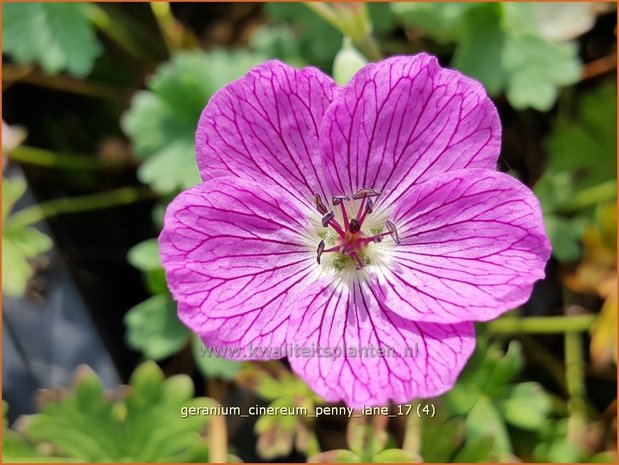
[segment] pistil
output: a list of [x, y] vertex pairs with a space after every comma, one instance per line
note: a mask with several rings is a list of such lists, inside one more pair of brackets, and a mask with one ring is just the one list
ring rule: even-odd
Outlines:
[[351, 197], [355, 200], [361, 200], [360, 205], [355, 217], [349, 218], [345, 203], [351, 200], [348, 195], [340, 195], [332, 197], [332, 206], [341, 208], [343, 226], [336, 220], [334, 211], [329, 211], [318, 193], [313, 198], [317, 211], [323, 215], [322, 222], [323, 227], [332, 227], [339, 236], [337, 245], [327, 249], [324, 240], [320, 241], [317, 248], [317, 264], [321, 263], [322, 254], [330, 252], [337, 252], [343, 257], [348, 257], [353, 260], [357, 269], [361, 269], [368, 264], [364, 251], [369, 244], [382, 242], [384, 236], [390, 235], [394, 241], [399, 244], [400, 240], [397, 229], [391, 221], [385, 221], [386, 232], [381, 233], [370, 236], [366, 236], [362, 230], [364, 219], [373, 212], [374, 206], [373, 198], [381, 194], [373, 189], [365, 188], [358, 191]]

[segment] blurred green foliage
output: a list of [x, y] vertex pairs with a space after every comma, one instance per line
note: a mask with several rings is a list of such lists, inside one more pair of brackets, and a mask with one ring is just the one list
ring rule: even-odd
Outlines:
[[[372, 34], [382, 54], [413, 53], [425, 48], [464, 73], [480, 80], [501, 107], [525, 117], [525, 108], [545, 112], [551, 128], [545, 136], [543, 168], [534, 190], [542, 207], [555, 258], [569, 273], [563, 284], [573, 292], [598, 295], [604, 302], [598, 322], [592, 329], [591, 361], [608, 366], [616, 352], [616, 289], [608, 284], [616, 281], [616, 89], [615, 82], [573, 87], [582, 77], [577, 38], [594, 25], [595, 15], [587, 4], [561, 5], [534, 3], [415, 3], [367, 4]], [[288, 456], [295, 449], [316, 461], [363, 462], [459, 462], [528, 461], [561, 462], [615, 460], [611, 451], [595, 455], [569, 439], [570, 413], [564, 398], [521, 376], [525, 361], [518, 341], [504, 347], [482, 333], [476, 351], [453, 389], [436, 401], [437, 416], [407, 428], [419, 428], [421, 448], [417, 453], [401, 449], [380, 418], [348, 421], [347, 448], [322, 452], [313, 420], [299, 416], [263, 416], [255, 423], [257, 453], [265, 459]], [[314, 11], [299, 3], [267, 3], [251, 31], [230, 49], [211, 47], [208, 52], [187, 46], [198, 42], [166, 37], [177, 28], [191, 38], [194, 33], [171, 16], [159, 31], [166, 39], [152, 49], [169, 49], [171, 57], [153, 70], [147, 66], [138, 70], [139, 79], [146, 77], [147, 87], [135, 94], [120, 123], [141, 163], [136, 176], [161, 197], [153, 212], [154, 226], [161, 227], [164, 207], [180, 190], [201, 182], [195, 160], [194, 137], [200, 113], [214, 93], [258, 63], [274, 57], [295, 66], [317, 66], [343, 84], [368, 58], [367, 51], [351, 47], [351, 38]], [[148, 361], [135, 372], [129, 388], [107, 393], [94, 373], [82, 369], [71, 391], [51, 391], [40, 413], [23, 419], [22, 428], [11, 429], [3, 422], [3, 461], [208, 461], [209, 455], [204, 436], [205, 416], [180, 419], [180, 406], [213, 406], [211, 399], [193, 398], [193, 383], [185, 375], [165, 379], [156, 364]], [[310, 413], [323, 401], [282, 363], [243, 363], [220, 359], [209, 354], [202, 340], [182, 325], [176, 316], [176, 306], [167, 288], [156, 238], [134, 245], [127, 260], [142, 273], [150, 297], [126, 312], [126, 344], [151, 360], [162, 361], [188, 350], [203, 377], [224, 379], [249, 390], [273, 407], [306, 406]], [[19, 64], [38, 65], [48, 74], [65, 72], [74, 77], [87, 77], [104, 48], [94, 32], [92, 10], [84, 4], [4, 4], [3, 41], [5, 54]], [[22, 296], [33, 273], [32, 260], [52, 247], [51, 239], [29, 226], [11, 225], [13, 206], [26, 190], [23, 180], [3, 179], [3, 293]], [[126, 42], [134, 36], [122, 33], [127, 17], [105, 33], [142, 65], [152, 63], [155, 53], [139, 58], [145, 44]], [[159, 40], [145, 28], [138, 34], [153, 43]]]
[[136, 369], [127, 388], [107, 393], [96, 374], [86, 367], [81, 367], [76, 374], [75, 382], [71, 391], [48, 391], [43, 393], [49, 397], [41, 408], [42, 412], [23, 418], [23, 436], [11, 430], [3, 437], [3, 449], [9, 447], [10, 456], [3, 455], [4, 461], [14, 460], [21, 461], [33, 457], [34, 446], [46, 444], [45, 453], [37, 453], [32, 461], [41, 462], [60, 457], [69, 461], [92, 462], [208, 462], [208, 446], [204, 434], [208, 416], [200, 415], [181, 417], [180, 412], [182, 407], [215, 407], [214, 401], [207, 398], [195, 398], [193, 383], [187, 375], [178, 375], [165, 379], [162, 371], [152, 362], [147, 362]]
[[554, 123], [550, 134], [546, 142], [548, 157], [543, 174], [535, 186], [534, 190], [541, 203], [545, 218], [548, 233], [553, 245], [553, 255], [563, 262], [575, 262], [581, 257], [581, 237], [586, 226], [590, 223], [594, 207], [602, 202], [615, 200], [616, 196], [616, 160], [617, 120], [616, 107], [608, 102], [616, 102], [616, 85], [606, 84], [583, 95], [574, 116], [558, 118]]
[[135, 153], [145, 158], [137, 173], [140, 180], [162, 194], [167, 194], [197, 184], [200, 180], [195, 160], [194, 141], [196, 125], [205, 104], [215, 92], [225, 84], [241, 76], [253, 66], [265, 60], [263, 56], [243, 51], [231, 52], [219, 50], [207, 53], [198, 51], [179, 53], [157, 70], [149, 81], [149, 90], [138, 92], [133, 99], [130, 109], [122, 118], [122, 126], [131, 139]]
[[20, 178], [4, 178], [2, 184], [2, 284], [3, 294], [12, 297], [21, 297], [26, 291], [28, 280], [33, 276], [34, 272], [30, 261], [40, 255], [51, 250], [53, 243], [49, 237], [31, 226], [12, 223], [11, 211], [16, 203], [24, 194], [27, 188], [25, 179]]
[[78, 77], [86, 76], [92, 70], [96, 58], [101, 55], [103, 49], [96, 36], [88, 16], [87, 6], [79, 3], [9, 3], [4, 4], [2, 37], [3, 53], [8, 54], [20, 63], [29, 64], [40, 63], [45, 72], [52, 74], [64, 71]]
[[580, 77], [580, 63], [576, 44], [568, 41], [551, 41], [542, 36], [536, 21], [536, 5], [529, 3], [412, 3], [392, 3], [393, 12], [403, 24], [414, 27], [440, 44], [454, 43], [455, 50], [452, 66], [481, 81], [491, 95], [496, 95], [504, 91], [510, 103], [516, 109], [532, 108], [542, 111], [548, 111], [556, 101], [559, 87], [574, 84]]

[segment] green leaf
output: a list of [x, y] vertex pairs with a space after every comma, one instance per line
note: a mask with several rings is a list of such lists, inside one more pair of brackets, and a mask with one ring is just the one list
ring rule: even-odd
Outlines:
[[[460, 417], [452, 418], [446, 421], [439, 417], [430, 421], [423, 423], [422, 428], [421, 455], [425, 463], [446, 463], [450, 461], [454, 453], [462, 443], [464, 438], [464, 420]], [[437, 408], [437, 415], [440, 414]]]
[[130, 108], [121, 120], [122, 127], [131, 139], [135, 152], [146, 159], [137, 171], [139, 179], [161, 193], [165, 194], [197, 184], [200, 179], [195, 159], [194, 138], [197, 125], [201, 112], [213, 94], [227, 83], [240, 77], [251, 68], [264, 60], [263, 56], [253, 53], [238, 51], [231, 52], [219, 50], [208, 52], [183, 52], [176, 55], [156, 71], [149, 83], [149, 90], [140, 92], [134, 98]]
[[435, 40], [439, 43], [445, 43], [454, 42], [459, 39], [462, 32], [463, 22], [463, 15], [476, 5], [468, 3], [447, 2], [443, 3], [417, 2], [395, 2], [391, 4], [391, 10], [398, 20], [405, 25], [414, 27]]
[[526, 382], [517, 384], [510, 389], [507, 398], [499, 400], [499, 407], [507, 421], [511, 424], [518, 427], [535, 431], [540, 429], [550, 412], [552, 407], [550, 398], [539, 384], [534, 382]]
[[578, 450], [578, 446], [567, 439], [567, 419], [562, 419], [555, 421], [547, 421], [541, 433], [538, 445], [534, 448], [533, 457], [533, 461], [538, 462], [561, 463], [575, 463], [583, 461], [583, 456]]
[[191, 341], [193, 358], [200, 372], [207, 378], [219, 378], [227, 380], [230, 380], [234, 378], [241, 367], [241, 362], [233, 360], [229, 360], [217, 357], [213, 355], [208, 356], [203, 343], [200, 338], [194, 335]]
[[559, 87], [576, 83], [580, 77], [580, 63], [575, 42], [554, 42], [543, 37], [541, 24], [538, 20], [540, 13], [536, 5], [515, 3], [414, 3], [395, 3], [391, 6], [394, 13], [405, 25], [414, 27], [441, 44], [456, 43], [452, 66], [481, 81], [491, 95], [505, 92], [510, 103], [516, 110], [529, 107], [542, 111], [548, 111], [556, 100]]
[[280, 24], [275, 25], [263, 25], [257, 28], [253, 34], [250, 41], [250, 47], [258, 53], [267, 56], [277, 57], [292, 66], [301, 67], [307, 64], [302, 55], [299, 43], [296, 38], [295, 34], [288, 25]]
[[208, 418], [204, 415], [189, 415], [184, 418], [181, 414], [183, 408], [211, 407], [215, 405], [211, 399], [191, 397], [194, 391], [191, 379], [185, 375], [178, 375], [165, 380], [162, 371], [152, 362], [147, 362], [138, 368], [132, 377], [130, 388], [121, 389], [112, 395], [103, 391], [100, 380], [91, 370], [82, 368], [76, 378], [74, 389], [59, 400], [47, 402], [40, 413], [29, 417], [25, 427], [27, 437], [36, 443], [49, 443], [56, 449], [72, 458], [88, 462], [181, 462], [193, 459], [204, 462], [208, 461], [206, 442], [201, 436]]
[[467, 433], [469, 440], [484, 436], [492, 437], [494, 441], [494, 449], [497, 453], [506, 452], [511, 452], [511, 442], [504, 422], [499, 412], [487, 396], [481, 396], [478, 401], [468, 414], [465, 422]]
[[140, 351], [147, 357], [154, 360], [160, 360], [177, 352], [189, 341], [189, 331], [179, 320], [176, 314], [176, 305], [168, 295], [155, 295], [129, 310], [124, 319], [127, 330], [127, 342], [130, 347]]
[[411, 453], [411, 452], [399, 449], [386, 449], [373, 456], [372, 463], [412, 463], [416, 462], [420, 459]]
[[509, 78], [502, 65], [504, 51], [506, 40], [505, 32], [500, 28], [501, 14], [500, 4], [486, 4], [467, 10], [463, 15], [463, 22], [452, 64], [456, 68], [460, 70], [467, 75], [482, 81], [488, 92], [493, 95], [497, 94], [505, 88]]
[[492, 388], [500, 388], [514, 379], [520, 372], [524, 365], [524, 361], [520, 342], [516, 340], [511, 340], [507, 350], [503, 356], [491, 349], [490, 352], [493, 368], [487, 381], [489, 388], [487, 392], [492, 392]]
[[7, 217], [12, 210], [16, 202], [25, 194], [27, 187], [26, 181], [20, 177], [2, 178], [2, 221], [4, 222]]
[[128, 254], [128, 260], [131, 265], [143, 271], [148, 271], [160, 269], [162, 267], [157, 239], [150, 239], [137, 244], [131, 248]]
[[469, 440], [453, 459], [453, 463], [488, 463], [493, 461], [494, 456], [493, 452], [494, 448], [494, 441], [493, 437], [484, 435]]
[[299, 47], [301, 57], [304, 62], [317, 66], [325, 71], [330, 72], [332, 64], [342, 42], [342, 34], [316, 14], [312, 12], [304, 5], [300, 3], [282, 2], [270, 2], [265, 5], [265, 11], [275, 24], [289, 26]]
[[558, 93], [558, 87], [576, 83], [580, 77], [580, 66], [577, 47], [575, 43], [554, 43], [535, 36], [518, 36], [508, 36], [503, 53], [503, 64], [505, 71], [509, 76], [509, 81], [507, 89], [507, 97], [513, 107], [519, 109], [530, 107], [540, 111], [546, 111], [550, 109], [556, 100]]
[[583, 231], [580, 222], [550, 214], [551, 215], [544, 215], [544, 219], [547, 233], [552, 243], [552, 253], [560, 262], [564, 263], [577, 262], [582, 256], [581, 238]]
[[23, 296], [26, 290], [28, 281], [33, 276], [34, 270], [28, 261], [50, 250], [53, 246], [52, 240], [46, 235], [31, 227], [11, 227], [9, 223], [2, 231], [2, 272], [3, 294], [12, 297], [19, 297]]
[[616, 104], [616, 88], [614, 84], [606, 84], [583, 96], [579, 106], [578, 118], [574, 120], [563, 118], [557, 120], [547, 141], [548, 158], [547, 171], [551, 173], [568, 173], [571, 177], [574, 191], [578, 191], [616, 178], [617, 117]]
[[44, 71], [52, 75], [65, 70], [76, 77], [83, 77], [92, 70], [95, 60], [102, 53], [102, 48], [97, 39], [89, 19], [85, 13], [84, 6], [78, 3], [7, 3], [3, 9], [3, 26], [2, 33], [3, 51], [21, 63], [40, 63]]

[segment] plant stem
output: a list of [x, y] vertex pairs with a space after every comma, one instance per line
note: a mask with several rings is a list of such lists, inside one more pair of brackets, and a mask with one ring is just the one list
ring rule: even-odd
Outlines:
[[585, 399], [586, 391], [584, 379], [584, 362], [582, 336], [579, 332], [567, 332], [565, 336], [566, 383], [569, 397], [567, 405], [569, 414], [567, 428], [567, 437], [569, 442], [576, 443], [581, 438], [586, 419], [586, 410], [587, 408]]
[[90, 14], [90, 18], [94, 25], [123, 49], [131, 55], [141, 61], [149, 61], [150, 54], [137, 45], [133, 39], [132, 33], [123, 28], [120, 22], [110, 16], [106, 10], [94, 3], [87, 4]]
[[421, 445], [421, 420], [412, 409], [407, 418], [406, 426], [402, 449], [409, 452], [415, 456], [419, 456]]
[[11, 215], [6, 221], [6, 226], [9, 227], [15, 226], [22, 227], [34, 224], [46, 218], [62, 214], [74, 213], [104, 209], [116, 206], [129, 204], [137, 201], [155, 197], [155, 193], [149, 189], [144, 187], [123, 187], [115, 190], [89, 195], [64, 198], [52, 200], [25, 208]]
[[214, 415], [210, 417], [209, 434], [209, 463], [227, 463], [227, 435], [225, 417], [222, 415]]
[[574, 195], [574, 197], [570, 200], [569, 205], [562, 205], [559, 210], [560, 212], [569, 213], [578, 211], [588, 207], [596, 206], [601, 203], [615, 200], [617, 196], [617, 180], [611, 180], [583, 190]]
[[20, 146], [7, 154], [10, 159], [23, 163], [32, 164], [52, 168], [60, 168], [72, 170], [96, 170], [119, 166], [119, 164], [111, 162], [106, 163], [85, 155], [58, 153], [43, 149], [27, 146]]
[[574, 315], [572, 316], [540, 317], [525, 317], [521, 318], [515, 317], [508, 317], [495, 320], [487, 324], [487, 329], [491, 334], [508, 333], [550, 334], [555, 333], [577, 332], [588, 331], [597, 318], [596, 315]]
[[170, 54], [180, 47], [180, 42], [176, 28], [176, 21], [171, 11], [170, 2], [150, 2], [150, 7], [157, 22], [162, 36], [167, 49]]
[[12, 85], [17, 82], [22, 82], [40, 86], [56, 90], [64, 91], [82, 95], [110, 100], [121, 100], [122, 94], [118, 89], [108, 86], [85, 81], [60, 74], [52, 76], [45, 75], [34, 68], [9, 64], [3, 64], [3, 83], [8, 83]]

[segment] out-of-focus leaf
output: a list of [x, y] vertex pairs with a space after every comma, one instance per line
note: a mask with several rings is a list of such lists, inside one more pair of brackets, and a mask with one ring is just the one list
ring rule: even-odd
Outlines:
[[470, 3], [447, 2], [443, 3], [419, 2], [393, 2], [391, 6], [392, 11], [399, 21], [405, 25], [414, 27], [433, 39], [440, 43], [456, 42], [460, 36], [463, 23], [462, 19], [463, 15], [475, 5]]
[[[301, 379], [292, 373], [279, 362], [272, 361], [264, 363], [245, 363], [236, 375], [236, 381], [238, 385], [254, 392], [260, 397], [271, 401], [270, 406], [284, 408], [304, 407], [310, 416], [314, 413], [316, 405], [323, 402]], [[270, 458], [287, 454], [291, 450], [296, 435], [296, 445], [301, 452], [310, 453], [309, 447], [316, 444], [315, 438], [307, 438], [308, 434], [313, 435], [308, 426], [308, 416], [284, 415], [270, 416], [266, 415], [260, 418], [256, 424], [256, 431], [259, 435], [260, 450]], [[298, 440], [299, 435], [303, 435], [303, 441]], [[277, 434], [284, 434], [279, 439]], [[294, 434], [289, 433], [293, 430]]]
[[567, 440], [567, 419], [561, 419], [556, 421], [547, 421], [544, 426], [538, 444], [534, 449], [533, 457], [533, 461], [538, 462], [561, 463], [576, 463], [584, 460], [576, 445]]
[[461, 445], [464, 439], [464, 420], [460, 417], [452, 418], [448, 420], [444, 420], [441, 416], [440, 410], [445, 410], [437, 408], [437, 417], [430, 421], [424, 422], [422, 426], [421, 455], [425, 463], [446, 463], [450, 462], [455, 452]]
[[128, 255], [128, 260], [131, 265], [143, 271], [155, 270], [162, 267], [159, 253], [159, 249], [157, 239], [150, 239], [137, 244], [131, 248]]
[[[491, 373], [487, 380], [487, 392], [492, 392], [492, 388], [499, 388], [510, 382], [519, 374], [523, 367], [524, 363], [520, 341], [515, 340], [510, 341], [507, 351], [503, 356], [496, 353], [494, 363], [490, 362], [493, 366]], [[493, 347], [490, 352], [495, 348]]]
[[151, 293], [156, 294], [169, 294], [164, 271], [161, 263], [157, 239], [150, 239], [137, 244], [131, 248], [128, 254], [128, 259], [129, 263], [143, 272], [146, 284]]
[[277, 57], [292, 66], [302, 67], [307, 64], [304, 59], [298, 42], [291, 28], [287, 25], [279, 24], [281, 25], [263, 25], [256, 29], [251, 38], [250, 47], [257, 52], [265, 56], [270, 56]]
[[466, 424], [467, 438], [471, 440], [484, 436], [493, 438], [493, 450], [498, 453], [511, 452], [511, 442], [503, 419], [496, 407], [493, 404], [490, 398], [482, 396], [468, 414], [465, 423]]
[[21, 63], [40, 63], [45, 72], [52, 74], [65, 70], [75, 76], [81, 77], [87, 75], [92, 69], [96, 58], [101, 54], [102, 50], [83, 5], [76, 3], [8, 3], [3, 8], [2, 35], [3, 51]]
[[503, 64], [505, 71], [509, 76], [509, 81], [507, 87], [507, 97], [511, 105], [518, 110], [530, 107], [540, 111], [546, 111], [550, 109], [556, 100], [559, 87], [569, 85], [577, 82], [580, 76], [580, 64], [578, 60], [578, 53], [576, 45], [572, 43], [553, 43], [536, 36], [510, 36], [506, 41], [503, 53]]
[[333, 463], [361, 463], [362, 459], [352, 452], [348, 450], [343, 449], [339, 449], [320, 453], [315, 455], [308, 458], [308, 463], [322, 463], [326, 464]]
[[162, 371], [152, 362], [147, 362], [139, 367], [131, 378], [131, 388], [122, 390], [112, 396], [104, 391], [101, 382], [94, 372], [86, 368], [79, 369], [73, 390], [61, 399], [49, 402], [43, 408], [41, 413], [28, 417], [25, 427], [26, 436], [35, 443], [48, 442], [63, 454], [81, 461], [100, 462], [181, 462], [206, 459], [206, 440], [200, 436], [208, 419], [207, 415], [189, 415], [184, 418], [180, 415], [182, 407], [206, 408], [216, 406], [213, 400], [205, 398], [193, 398], [193, 383], [187, 375], [177, 375], [165, 380]]
[[12, 210], [15, 204], [25, 193], [27, 188], [27, 184], [23, 178], [11, 177], [11, 178], [2, 178], [2, 221], [4, 222], [7, 217]]
[[185, 52], [175, 55], [172, 60], [159, 68], [149, 82], [149, 90], [139, 92], [134, 98], [130, 108], [121, 121], [123, 128], [132, 140], [134, 150], [145, 159], [138, 172], [141, 181], [150, 185], [157, 191], [165, 194], [197, 184], [200, 180], [195, 158], [194, 137], [200, 114], [212, 95], [227, 83], [240, 77], [252, 67], [266, 60], [260, 55], [248, 52], [215, 50], [211, 52]]
[[176, 305], [168, 295], [156, 295], [130, 309], [124, 317], [124, 321], [127, 328], [127, 342], [130, 347], [140, 351], [148, 358], [155, 360], [160, 360], [175, 353], [183, 347], [189, 340], [189, 331], [179, 320], [176, 314]]
[[301, 3], [288, 3], [270, 2], [265, 5], [265, 10], [274, 23], [289, 25], [300, 50], [300, 55], [304, 62], [309, 63], [326, 71], [330, 71], [334, 59], [342, 42], [342, 34], [314, 13]]
[[419, 463], [420, 461], [419, 457], [416, 456], [410, 452], [400, 449], [387, 449], [380, 452], [373, 457], [372, 463]]
[[549, 397], [539, 384], [532, 382], [527, 382], [514, 385], [509, 391], [507, 397], [499, 401], [499, 406], [507, 422], [513, 425], [524, 429], [535, 430], [540, 429], [550, 413], [551, 407], [551, 401]]
[[24, 193], [26, 189], [25, 181], [17, 178], [5, 178], [2, 184], [2, 217], [4, 225], [2, 231], [2, 287], [3, 294], [12, 297], [22, 297], [26, 291], [28, 280], [33, 276], [34, 271], [29, 261], [42, 254], [49, 251], [53, 246], [53, 242], [48, 236], [29, 226], [12, 225], [9, 213], [17, 201]]
[[616, 88], [614, 84], [608, 84], [599, 87], [593, 91], [584, 95], [580, 104], [578, 120], [561, 119], [557, 120], [547, 141], [548, 158], [547, 173], [570, 173], [574, 187], [574, 191], [597, 185], [605, 181], [615, 179], [616, 173], [616, 153], [617, 125], [616, 100]]
[[205, 376], [209, 378], [219, 378], [227, 380], [235, 379], [234, 378], [241, 367], [241, 362], [233, 360], [229, 360], [218, 357], [206, 350], [204, 345], [198, 336], [193, 335], [191, 341], [193, 358], [200, 372]]
[[438, 42], [456, 44], [452, 65], [482, 82], [490, 94], [497, 94], [504, 91], [511, 105], [518, 109], [530, 107], [542, 111], [548, 111], [555, 102], [559, 87], [576, 83], [580, 76], [580, 64], [575, 43], [552, 42], [540, 35], [536, 21], [536, 8], [528, 4], [476, 3], [394, 3], [392, 8], [397, 17], [407, 25], [413, 26]]
[[493, 452], [495, 442], [493, 436], [482, 435], [468, 440], [463, 448], [458, 453], [453, 460], [454, 463], [488, 463], [493, 461], [496, 456]]
[[503, 62], [502, 57], [507, 40], [504, 31], [500, 28], [501, 16], [501, 9], [499, 4], [487, 4], [466, 11], [462, 16], [458, 44], [451, 64], [466, 74], [479, 80], [483, 83], [489, 93], [495, 95], [504, 90], [507, 85], [509, 77], [502, 66]]
[[552, 252], [555, 257], [563, 263], [575, 262], [579, 260], [582, 254], [580, 240], [583, 231], [582, 222], [564, 218], [560, 216], [550, 214], [544, 216], [545, 225], [548, 236], [552, 244]]

